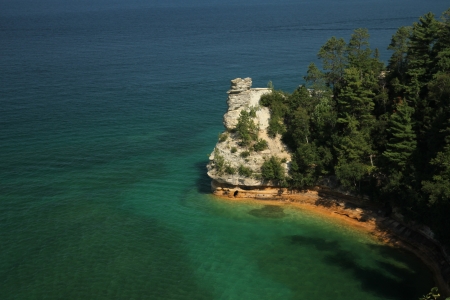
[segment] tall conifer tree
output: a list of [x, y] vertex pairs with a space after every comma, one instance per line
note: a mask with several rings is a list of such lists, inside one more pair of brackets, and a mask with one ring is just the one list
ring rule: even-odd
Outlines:
[[403, 171], [406, 165], [411, 162], [411, 157], [416, 147], [416, 135], [413, 129], [413, 124], [412, 117], [414, 112], [413, 108], [408, 106], [405, 102], [402, 102], [396, 106], [396, 110], [390, 117], [388, 128], [389, 139], [386, 147], [386, 151], [382, 152], [391, 169], [395, 169], [397, 171]]
[[347, 58], [345, 54], [346, 48], [346, 44], [344, 39], [340, 38], [332, 37], [321, 47], [319, 51], [318, 56], [322, 61], [324, 70], [327, 71], [325, 74], [329, 86], [335, 87], [339, 85], [343, 78], [345, 68], [347, 64]]

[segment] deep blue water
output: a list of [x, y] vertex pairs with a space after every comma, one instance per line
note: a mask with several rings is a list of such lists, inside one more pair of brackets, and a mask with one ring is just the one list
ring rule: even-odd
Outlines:
[[265, 87], [270, 79], [276, 87], [292, 91], [298, 85], [321, 45], [331, 36], [348, 38], [354, 28], [367, 27], [371, 35], [371, 46], [379, 49], [384, 60], [390, 56], [386, 48], [397, 27], [411, 24], [429, 10], [439, 14], [450, 6], [448, 1], [277, 1], [174, 1], [0, 0], [0, 299], [286, 299], [415, 299], [431, 288], [430, 274], [416, 259], [407, 254], [381, 246], [366, 236], [302, 211], [284, 207], [282, 219], [253, 213], [265, 206], [258, 203], [237, 205], [219, 201], [209, 196], [209, 179], [205, 176], [207, 158], [223, 128], [221, 123], [230, 79], [251, 76], [255, 87]]

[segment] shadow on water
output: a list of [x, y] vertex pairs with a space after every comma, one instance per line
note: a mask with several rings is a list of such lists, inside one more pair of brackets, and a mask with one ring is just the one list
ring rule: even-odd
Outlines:
[[254, 209], [249, 211], [248, 214], [260, 218], [270, 218], [275, 219], [282, 218], [286, 216], [282, 207], [275, 205], [265, 205], [263, 208], [259, 209]]
[[206, 166], [208, 162], [206, 159], [205, 161], [197, 162], [194, 166], [197, 172], [197, 177], [195, 183], [198, 192], [202, 194], [210, 194], [211, 192], [211, 178], [207, 175], [207, 171]]
[[[307, 299], [304, 297], [314, 297], [318, 299], [348, 299], [354, 297], [358, 298], [355, 293], [364, 293], [378, 297], [390, 299], [416, 299], [427, 292], [432, 285], [431, 276], [428, 276], [429, 282], [425, 279], [429, 274], [426, 269], [420, 269], [414, 262], [414, 258], [407, 253], [403, 253], [384, 245], [363, 245], [368, 246], [364, 251], [369, 251], [373, 258], [367, 263], [367, 257], [358, 254], [358, 249], [350, 250], [344, 249], [338, 241], [298, 235], [283, 237], [265, 251], [263, 255], [259, 257], [258, 263], [263, 272], [267, 273], [275, 280], [287, 285], [293, 293], [293, 299]], [[351, 283], [346, 287], [349, 278], [359, 283], [361, 291], [352, 291], [355, 287]], [[334, 274], [336, 268], [340, 270], [338, 274]], [[326, 288], [320, 288], [321, 281]], [[321, 267], [322, 263], [326, 267]]]

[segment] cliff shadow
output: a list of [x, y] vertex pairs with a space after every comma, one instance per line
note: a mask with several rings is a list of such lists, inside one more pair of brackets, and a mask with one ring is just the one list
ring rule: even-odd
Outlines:
[[203, 160], [205, 161], [198, 162], [194, 164], [194, 167], [196, 171], [197, 175], [195, 181], [195, 185], [198, 192], [202, 194], [210, 194], [211, 192], [211, 180], [212, 180], [207, 174], [207, 170], [206, 166], [208, 162], [208, 160]]

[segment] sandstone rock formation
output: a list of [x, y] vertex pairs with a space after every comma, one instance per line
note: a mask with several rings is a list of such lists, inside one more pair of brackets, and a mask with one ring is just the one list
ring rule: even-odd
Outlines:
[[[252, 82], [250, 78], [237, 78], [231, 81], [231, 87], [228, 93], [228, 111], [225, 113], [223, 122], [226, 130], [222, 133], [222, 137], [217, 143], [209, 158], [210, 160], [207, 166], [208, 174], [213, 180], [213, 189], [227, 185], [245, 187], [249, 187], [276, 186], [278, 183], [264, 181], [261, 177], [261, 167], [264, 162], [272, 156], [282, 159], [284, 168], [287, 175], [291, 159], [290, 153], [286, 146], [282, 143], [280, 135], [274, 138], [268, 137], [267, 130], [269, 124], [270, 112], [268, 108], [260, 106], [259, 101], [262, 95], [272, 92], [267, 88], [251, 88]], [[248, 146], [242, 146], [240, 142], [239, 134], [234, 131], [242, 110], [250, 111], [252, 108], [256, 113], [256, 117], [253, 118], [254, 123], [259, 129], [258, 134], [258, 138], [267, 141], [268, 148], [262, 151], [254, 151]], [[252, 176], [244, 176], [239, 174], [238, 170], [241, 165], [252, 170]], [[228, 171], [233, 170], [235, 172], [227, 172], [217, 167], [217, 162], [220, 160], [224, 161], [224, 165], [228, 167]], [[249, 152], [248, 157], [243, 157], [242, 152]]]

